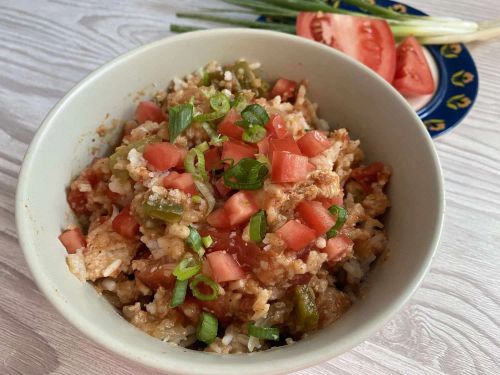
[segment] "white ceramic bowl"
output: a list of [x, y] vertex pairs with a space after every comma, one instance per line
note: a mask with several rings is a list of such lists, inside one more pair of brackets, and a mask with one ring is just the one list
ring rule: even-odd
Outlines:
[[[342, 353], [368, 338], [405, 304], [424, 277], [436, 248], [441, 229], [444, 206], [442, 180], [439, 163], [431, 139], [422, 123], [402, 97], [391, 87], [369, 69], [332, 49], [301, 38], [272, 32], [237, 29], [227, 29], [190, 33], [158, 41], [132, 51], [104, 65], [73, 88], [48, 115], [31, 144], [25, 158], [20, 176], [16, 199], [16, 215], [19, 238], [28, 263], [39, 287], [53, 304], [73, 325], [100, 344], [125, 357], [173, 374], [230, 375], [285, 373], [319, 363]], [[390, 258], [370, 275], [370, 289], [365, 298], [356, 303], [341, 319], [329, 327], [293, 345], [247, 355], [222, 356], [175, 347], [144, 334], [122, 318], [104, 298], [98, 295], [90, 284], [82, 284], [69, 272], [65, 263], [65, 251], [57, 238], [61, 231], [73, 219], [66, 201], [66, 190], [71, 180], [94, 156], [89, 150], [95, 147], [102, 156], [108, 149], [108, 143], [120, 130], [115, 128], [106, 139], [99, 138], [95, 131], [98, 125], [113, 118], [130, 119], [135, 106], [133, 99], [141, 89], [147, 95], [165, 87], [169, 80], [195, 70], [211, 60], [227, 63], [241, 57], [261, 63], [266, 76], [273, 78], [281, 76], [297, 80], [308, 79], [310, 97], [319, 104], [320, 114], [334, 126], [344, 126], [360, 139], [368, 160], [380, 160], [394, 168], [389, 190], [392, 207], [385, 221], [389, 238]]]

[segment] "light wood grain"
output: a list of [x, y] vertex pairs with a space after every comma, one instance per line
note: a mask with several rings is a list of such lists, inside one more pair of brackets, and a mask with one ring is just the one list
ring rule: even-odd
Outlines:
[[[156, 374], [106, 351], [84, 337], [59, 315], [36, 288], [18, 245], [14, 220], [14, 199], [17, 176], [26, 148], [47, 112], [68, 89], [99, 65], [134, 47], [170, 35], [168, 28], [176, 10], [219, 5], [214, 1], [134, 0], [130, 1], [4, 0], [0, 3], [0, 288], [0, 374]], [[474, 45], [470, 47], [480, 73], [480, 91], [477, 103], [460, 127], [436, 141], [446, 181], [447, 206], [446, 221], [441, 244], [429, 274], [409, 304], [392, 320], [369, 340], [337, 358], [297, 374], [500, 374], [500, 157], [500, 42], [486, 45]], [[455, 16], [472, 19], [500, 18], [500, 3], [496, 0], [469, 0], [421, 1], [412, 0], [407, 2], [431, 14]]]

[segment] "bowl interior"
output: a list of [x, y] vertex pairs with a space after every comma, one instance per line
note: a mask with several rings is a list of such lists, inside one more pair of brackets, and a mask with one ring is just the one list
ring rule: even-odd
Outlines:
[[[63, 315], [87, 335], [120, 354], [173, 374], [241, 374], [284, 373], [314, 364], [339, 354], [364, 340], [385, 322], [409, 298], [426, 271], [438, 240], [443, 212], [442, 184], [439, 166], [430, 138], [418, 118], [402, 98], [385, 82], [363, 66], [329, 48], [298, 38], [270, 32], [232, 29], [192, 33], [159, 41], [131, 52], [107, 64], [76, 86], [52, 111], [37, 134], [26, 156], [19, 182], [16, 212], [20, 239], [29, 264], [39, 286]], [[80, 283], [68, 270], [65, 263], [65, 251], [57, 238], [63, 228], [74, 219], [64, 197], [70, 181], [95, 155], [104, 155], [120, 130], [111, 126], [111, 119], [126, 119], [131, 117], [139, 91], [147, 96], [164, 87], [175, 76], [180, 77], [201, 67], [212, 59], [227, 63], [241, 57], [261, 63], [266, 76], [270, 78], [285, 77], [297, 80], [308, 79], [310, 97], [319, 104], [319, 114], [334, 127], [347, 127], [355, 138], [359, 136], [368, 161], [380, 160], [393, 168], [389, 194], [393, 205], [385, 221], [389, 237], [390, 257], [370, 275], [370, 291], [340, 321], [307, 339], [287, 347], [252, 354], [221, 357], [172, 346], [147, 336], [125, 321], [90, 285]], [[109, 126], [109, 131], [103, 139], [96, 134], [96, 127], [103, 123]]]

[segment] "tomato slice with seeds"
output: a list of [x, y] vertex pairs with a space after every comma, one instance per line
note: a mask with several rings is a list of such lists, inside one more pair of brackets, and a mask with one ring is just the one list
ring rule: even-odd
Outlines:
[[327, 13], [303, 12], [298, 14], [296, 25], [297, 35], [334, 47], [359, 61], [376, 72], [387, 81], [392, 83], [396, 68], [396, 47], [393, 34], [388, 24], [385, 20], [363, 17]]
[[403, 40], [397, 49], [397, 57], [396, 72], [393, 84], [396, 89], [402, 94], [407, 96], [416, 95], [423, 95], [432, 94], [435, 89], [435, 85], [430, 68], [425, 57], [422, 47], [414, 37], [410, 36]]

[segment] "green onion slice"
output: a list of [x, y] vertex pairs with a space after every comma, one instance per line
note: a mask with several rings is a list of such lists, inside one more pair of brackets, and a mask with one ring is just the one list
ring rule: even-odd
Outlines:
[[259, 212], [255, 214], [251, 217], [250, 222], [249, 232], [251, 241], [260, 242], [264, 239], [267, 231], [267, 225], [266, 214], [264, 210], [260, 210]]
[[187, 280], [193, 276], [199, 273], [201, 269], [201, 263], [193, 258], [185, 258], [181, 260], [174, 270], [173, 274], [177, 279], [182, 281]]
[[197, 188], [204, 197], [206, 199], [208, 206], [206, 214], [207, 215], [211, 212], [215, 206], [216, 200], [215, 202], [215, 198], [213, 194], [213, 190], [210, 184], [204, 183], [200, 181], [196, 180], [195, 179], [194, 183]]
[[318, 322], [319, 318], [319, 314], [317, 308], [314, 295], [311, 289], [308, 285], [299, 285], [295, 287], [294, 294], [294, 311], [296, 322], [300, 329], [306, 331], [310, 331], [317, 327]]
[[201, 203], [202, 199], [203, 198], [199, 195], [193, 195], [191, 198], [194, 203]]
[[200, 122], [203, 121], [213, 121], [222, 117], [231, 109], [229, 100], [225, 94], [218, 92], [209, 99], [211, 108], [215, 111], [207, 114], [202, 114], [195, 116], [194, 121]]
[[257, 104], [251, 104], [244, 108], [241, 114], [243, 120], [236, 123], [241, 126], [246, 128], [250, 125], [258, 125], [263, 126], [269, 121], [269, 117], [265, 109], [261, 106]]
[[219, 134], [216, 131], [211, 125], [206, 122], [202, 122], [202, 127], [207, 133], [210, 137], [211, 140], [210, 140], [209, 144], [213, 146], [220, 146], [226, 141], [229, 139], [227, 136]]
[[169, 132], [170, 142], [174, 143], [175, 139], [188, 127], [190, 126], [193, 120], [193, 105], [189, 103], [179, 105], [175, 106], [169, 109]]
[[189, 235], [186, 240], [186, 242], [192, 249], [195, 252], [200, 256], [198, 257], [202, 257], [204, 253], [204, 249], [203, 249], [201, 236], [195, 228], [191, 226], [189, 226], [190, 231]]
[[152, 202], [147, 199], [142, 206], [143, 213], [147, 216], [167, 222], [176, 222], [180, 220], [182, 216], [183, 212], [183, 206], [180, 204], [170, 202], [163, 200], [156, 202]]
[[346, 209], [342, 207], [337, 205], [333, 205], [328, 209], [331, 214], [336, 216], [336, 221], [335, 225], [331, 228], [330, 228], [326, 234], [328, 239], [336, 236], [344, 224], [347, 218], [347, 213]]
[[213, 240], [211, 236], [209, 235], [201, 238], [204, 247], [206, 248], [210, 247], [213, 243]]
[[[190, 288], [194, 297], [200, 300], [205, 301], [209, 301], [217, 299], [219, 295], [219, 285], [213, 280], [209, 277], [202, 274], [199, 274], [192, 279], [189, 285]], [[201, 283], [212, 289], [210, 294], [206, 294], [199, 290], [197, 286]]]
[[177, 279], [174, 286], [173, 295], [170, 303], [170, 307], [174, 308], [180, 305], [184, 302], [187, 290], [188, 280], [181, 280]]
[[243, 158], [236, 164], [225, 171], [223, 176], [225, 185], [234, 189], [247, 190], [259, 190], [263, 185], [265, 177], [268, 175], [269, 171], [268, 167], [264, 164], [252, 158]]
[[248, 332], [249, 336], [252, 336], [261, 339], [276, 341], [279, 340], [279, 336], [280, 332], [278, 328], [270, 327], [259, 327], [252, 323], [251, 322], [248, 326]]
[[245, 130], [242, 136], [242, 140], [248, 143], [255, 143], [259, 142], [265, 138], [267, 134], [267, 130], [262, 126], [258, 125], [249, 125]]
[[242, 95], [238, 95], [231, 103], [231, 107], [236, 109], [239, 112], [243, 111], [247, 105], [247, 101], [245, 97]]
[[218, 321], [216, 317], [212, 314], [207, 312], [202, 312], [196, 329], [196, 336], [198, 340], [203, 342], [209, 345], [214, 341], [217, 336], [218, 326]]
[[204, 142], [189, 150], [187, 154], [184, 162], [184, 166], [186, 171], [192, 174], [193, 178], [206, 182], [208, 181], [208, 175], [205, 169], [205, 163], [204, 152], [208, 150], [209, 147], [207, 142]]

